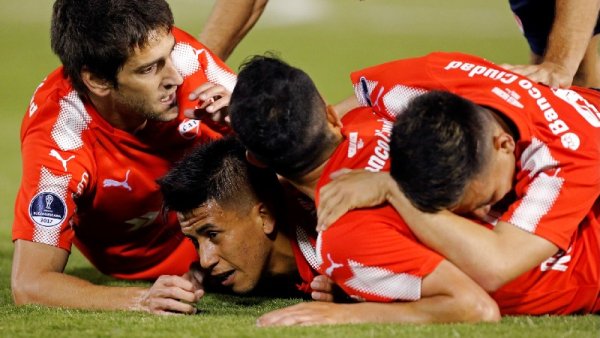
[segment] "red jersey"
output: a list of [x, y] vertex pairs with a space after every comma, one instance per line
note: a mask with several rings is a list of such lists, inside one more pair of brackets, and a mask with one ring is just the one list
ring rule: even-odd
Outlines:
[[112, 127], [87, 100], [82, 100], [64, 76], [62, 67], [51, 73], [36, 90], [22, 124], [21, 139], [23, 172], [21, 185], [16, 199], [13, 238], [47, 244], [70, 251], [73, 242], [101, 272], [122, 278], [149, 279], [164, 274], [181, 274], [187, 271], [190, 263], [197, 259], [195, 248], [182, 234], [175, 215], [162, 211], [162, 198], [156, 180], [165, 174], [175, 161], [195, 144], [220, 137], [220, 133], [198, 121], [184, 118], [183, 109], [197, 105], [187, 99], [189, 92], [205, 81], [214, 81], [232, 90], [237, 78], [227, 66], [191, 36], [177, 28], [173, 28], [176, 44], [172, 53], [173, 61], [185, 80], [176, 93], [180, 113], [178, 118], [169, 122], [149, 121], [144, 129], [134, 135]]
[[[329, 276], [350, 296], [357, 299], [372, 301], [418, 300], [421, 296], [421, 286], [422, 278], [432, 272], [444, 258], [418, 242], [406, 224], [390, 204], [381, 207], [349, 211], [320, 235], [317, 245], [317, 255], [320, 273]], [[347, 113], [343, 119], [343, 140], [332, 155], [325, 168], [317, 186], [317, 191], [329, 182], [331, 173], [342, 168], [364, 169], [376, 172], [381, 171], [389, 171], [389, 144], [392, 127], [392, 122], [376, 115], [371, 108], [358, 108]], [[318, 206], [319, 197], [317, 193], [316, 202]]]
[[351, 75], [360, 103], [371, 106], [380, 115], [391, 119], [400, 114], [410, 99], [430, 90], [441, 90], [455, 93], [480, 105], [490, 107], [512, 121], [518, 130], [516, 153], [517, 164], [514, 191], [516, 199], [499, 219], [552, 242], [561, 249], [558, 254], [493, 294], [503, 313], [522, 314], [590, 312], [599, 311], [598, 297], [600, 290], [600, 227], [598, 223], [600, 187], [600, 96], [598, 92], [584, 88], [554, 89], [538, 84], [478, 57], [457, 53], [433, 53], [424, 57], [395, 61], [356, 72]]

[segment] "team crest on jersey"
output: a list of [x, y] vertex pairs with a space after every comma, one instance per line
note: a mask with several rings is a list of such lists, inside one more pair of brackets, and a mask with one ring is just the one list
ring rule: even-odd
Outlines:
[[183, 138], [188, 139], [193, 139], [197, 137], [200, 133], [200, 123], [202, 123], [198, 120], [192, 119], [184, 119], [180, 124], [178, 128], [179, 132]]
[[29, 207], [29, 214], [32, 220], [38, 225], [45, 227], [51, 227], [56, 226], [62, 223], [66, 216], [66, 212], [67, 208], [64, 200], [54, 193], [50, 192], [39, 192], [32, 200]]

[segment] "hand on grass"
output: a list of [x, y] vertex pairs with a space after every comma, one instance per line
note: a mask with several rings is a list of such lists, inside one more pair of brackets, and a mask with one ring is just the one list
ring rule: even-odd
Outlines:
[[310, 285], [313, 290], [311, 294], [312, 299], [318, 301], [329, 302], [333, 302], [334, 300], [333, 288], [335, 284], [328, 276], [324, 275], [317, 275], [312, 281]]
[[203, 295], [204, 291], [201, 284], [201, 278], [199, 282], [195, 272], [191, 270], [182, 276], [166, 275], [160, 276], [152, 286], [142, 295], [137, 309], [155, 314], [193, 314], [197, 311], [195, 305]]
[[303, 326], [314, 325], [335, 324], [356, 322], [360, 319], [355, 311], [351, 311], [352, 304], [340, 304], [328, 302], [305, 302], [270, 312], [260, 317], [257, 321], [257, 326], [261, 327], [272, 326], [286, 326], [299, 325]]

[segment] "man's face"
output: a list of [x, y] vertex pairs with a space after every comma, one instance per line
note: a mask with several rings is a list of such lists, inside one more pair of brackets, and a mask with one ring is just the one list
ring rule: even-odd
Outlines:
[[260, 212], [260, 204], [256, 205], [248, 210], [239, 212], [231, 208], [223, 208], [213, 200], [187, 213], [178, 213], [183, 233], [197, 243], [201, 266], [206, 269], [215, 281], [237, 293], [246, 293], [254, 289], [268, 265], [273, 242], [265, 231], [263, 216]]
[[175, 68], [171, 59], [171, 53], [175, 44], [175, 40], [172, 34], [166, 30], [156, 30], [150, 35], [148, 44], [141, 49], [137, 47], [117, 75], [117, 87], [111, 91], [115, 104], [115, 108], [120, 114], [134, 120], [144, 120], [169, 121], [175, 119], [178, 114], [176, 95], [177, 88], [184, 80]]
[[479, 175], [467, 184], [465, 191], [458, 204], [450, 210], [457, 214], [468, 216], [474, 216], [480, 219], [484, 219], [491, 209], [492, 206], [503, 198], [506, 194], [512, 190], [514, 172], [515, 170], [515, 160], [513, 152], [502, 152], [494, 150], [489, 162]]

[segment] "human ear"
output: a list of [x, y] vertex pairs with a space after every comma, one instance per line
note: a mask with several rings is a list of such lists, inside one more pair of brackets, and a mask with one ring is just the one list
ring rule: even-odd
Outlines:
[[81, 72], [81, 77], [83, 82], [90, 92], [98, 96], [105, 96], [109, 94], [111, 89], [112, 89], [112, 85], [105, 79], [101, 78], [94, 74], [86, 68], [84, 67]]
[[494, 137], [494, 147], [500, 151], [505, 152], [503, 153], [513, 154], [515, 149], [515, 142], [513, 137], [509, 134], [503, 131], [500, 134]]
[[274, 233], [276, 229], [275, 226], [275, 220], [273, 216], [267, 207], [264, 203], [260, 203], [255, 206], [257, 209], [259, 217], [261, 217], [263, 230], [266, 235], [270, 235]]
[[339, 127], [340, 128], [342, 127], [342, 123], [335, 109], [332, 105], [327, 105], [326, 110], [326, 114], [328, 122], [335, 127]]

